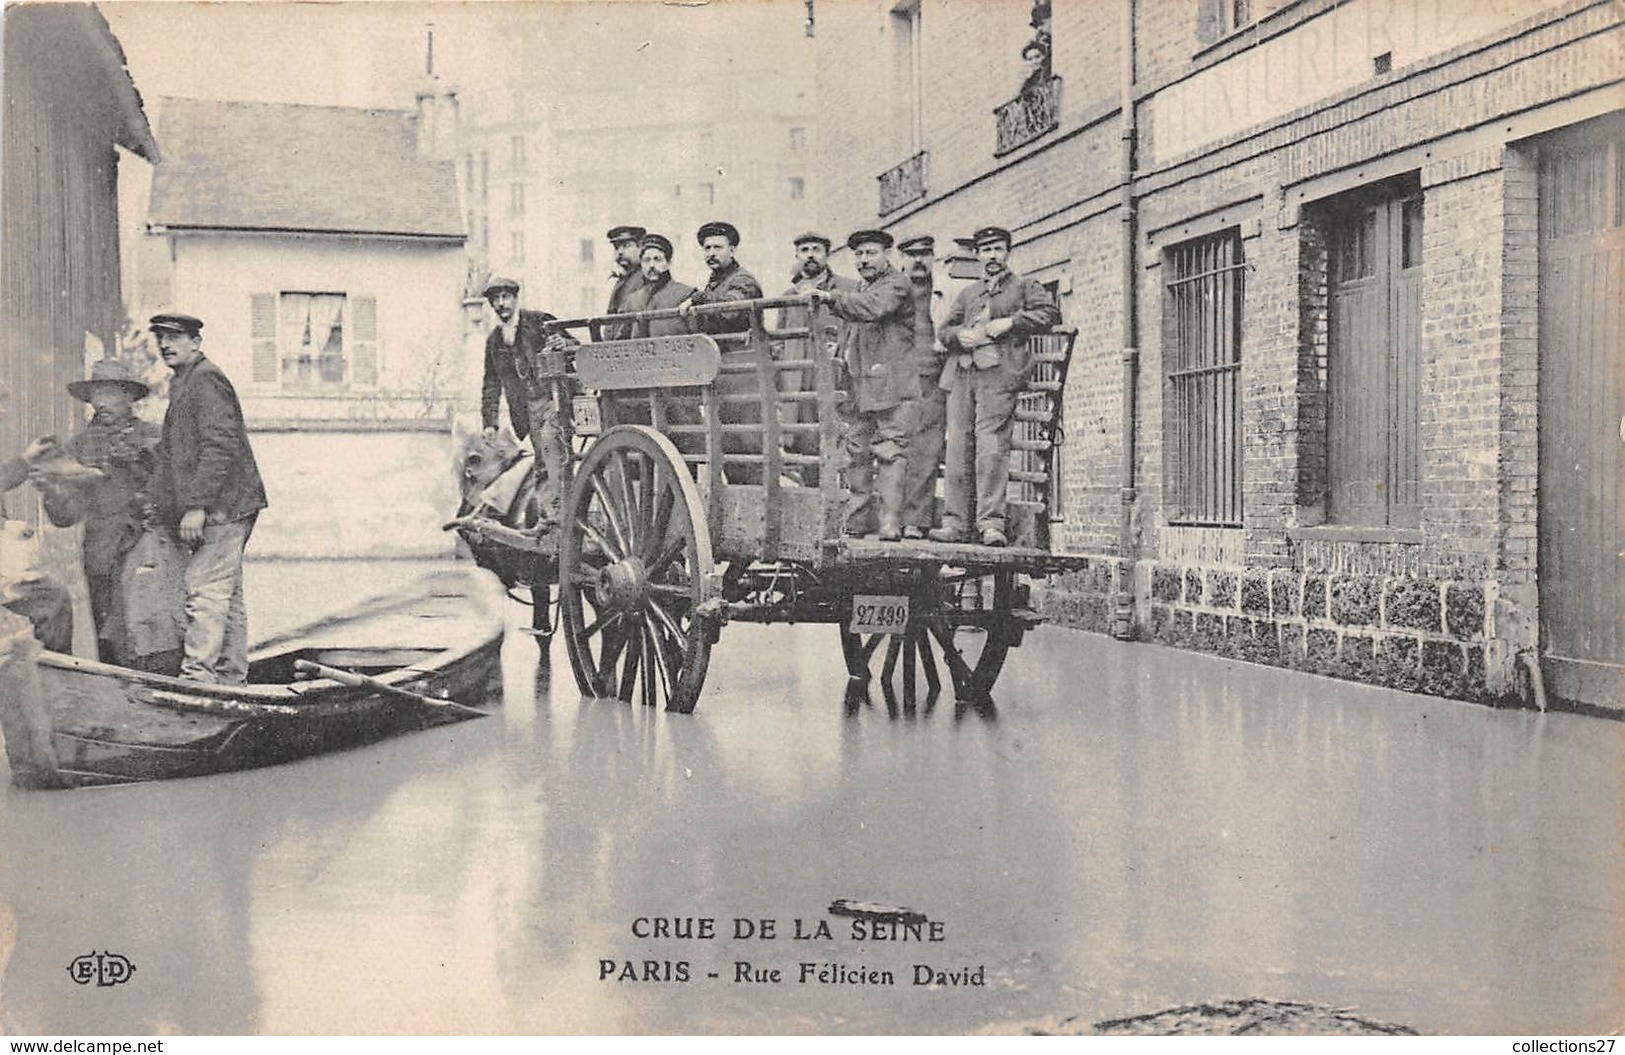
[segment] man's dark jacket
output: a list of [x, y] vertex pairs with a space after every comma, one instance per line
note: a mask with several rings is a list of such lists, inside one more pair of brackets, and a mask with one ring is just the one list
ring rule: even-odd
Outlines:
[[901, 272], [889, 266], [872, 279], [862, 281], [855, 289], [831, 291], [833, 313], [847, 322], [842, 334], [841, 353], [851, 375], [856, 409], [861, 412], [885, 411], [920, 396], [918, 374], [913, 364], [915, 312], [912, 282]]
[[[642, 290], [646, 282], [640, 268], [634, 266], [630, 271], [616, 278], [606, 309], [606, 314], [619, 314], [642, 310], [637, 304], [642, 298]], [[633, 336], [633, 322], [628, 322], [605, 323], [601, 328], [601, 339], [606, 340], [626, 339]]]
[[[646, 282], [632, 296], [625, 310], [632, 311], [648, 311], [675, 308], [695, 293], [695, 288], [675, 280], [668, 273], [652, 282]], [[680, 316], [667, 319], [652, 320], [637, 323], [627, 336], [648, 337], [679, 335], [690, 332], [688, 321]]]
[[545, 312], [519, 311], [514, 344], [510, 347], [504, 340], [501, 326], [496, 326], [488, 335], [485, 351], [481, 404], [482, 423], [485, 428], [496, 428], [499, 424], [499, 407], [505, 395], [514, 432], [519, 439], [527, 438], [530, 430], [528, 407], [533, 394], [530, 390], [532, 365], [543, 350], [546, 340], [543, 324], [556, 317]]
[[[762, 288], [757, 280], [735, 260], [724, 267], [712, 272], [706, 286], [694, 295], [692, 302], [696, 305], [763, 298]], [[746, 311], [696, 315], [696, 328], [701, 332], [714, 334], [743, 331], [750, 328], [750, 313]]]
[[267, 497], [247, 435], [242, 411], [232, 384], [215, 364], [203, 357], [174, 373], [153, 480], [154, 501], [166, 521], [175, 526], [186, 511], [205, 509], [210, 524], [240, 520], [267, 507]]
[[161, 436], [160, 427], [132, 416], [122, 421], [95, 420], [67, 443], [68, 453], [82, 464], [102, 470], [104, 478], [90, 487], [46, 494], [44, 505], [49, 519], [59, 527], [84, 522], [83, 565], [88, 577], [118, 575], [125, 556], [142, 534], [144, 506], [150, 494]]

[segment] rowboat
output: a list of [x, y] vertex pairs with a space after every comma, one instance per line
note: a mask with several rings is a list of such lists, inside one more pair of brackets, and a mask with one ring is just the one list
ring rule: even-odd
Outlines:
[[501, 696], [500, 649], [504, 625], [502, 586], [488, 572], [472, 567], [448, 567], [431, 572], [405, 589], [374, 598], [258, 644], [251, 651], [248, 684], [237, 686], [193, 682], [43, 650], [26, 634], [0, 635], [0, 719], [14, 785], [33, 788], [72, 788], [194, 776], [263, 766], [360, 745], [394, 735], [475, 717]]

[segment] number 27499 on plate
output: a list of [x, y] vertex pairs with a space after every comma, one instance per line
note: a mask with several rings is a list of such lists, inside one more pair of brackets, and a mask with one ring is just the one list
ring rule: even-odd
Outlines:
[[855, 634], [902, 634], [909, 620], [909, 597], [905, 595], [854, 595], [850, 631]]

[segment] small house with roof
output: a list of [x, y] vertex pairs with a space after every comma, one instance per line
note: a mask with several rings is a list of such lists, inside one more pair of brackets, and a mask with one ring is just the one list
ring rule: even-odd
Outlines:
[[159, 305], [176, 305], [205, 319], [204, 351], [234, 380], [272, 500], [253, 541], [256, 556], [415, 556], [450, 552], [439, 525], [457, 502], [452, 478], [451, 417], [472, 385], [463, 351], [464, 226], [454, 165], [438, 148], [455, 132], [456, 97], [431, 86], [419, 94], [417, 111], [167, 98], [156, 109], [164, 156], [153, 172], [138, 304], [131, 313], [139, 319]]

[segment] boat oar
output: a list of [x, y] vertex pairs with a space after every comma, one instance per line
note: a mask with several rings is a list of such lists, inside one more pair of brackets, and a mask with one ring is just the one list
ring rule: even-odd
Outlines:
[[434, 698], [397, 687], [372, 677], [303, 659], [294, 661], [294, 671], [308, 676], [327, 678], [349, 687], [363, 688], [430, 707], [451, 709], [477, 716], [489, 716], [492, 712], [462, 704], [454, 700]]

